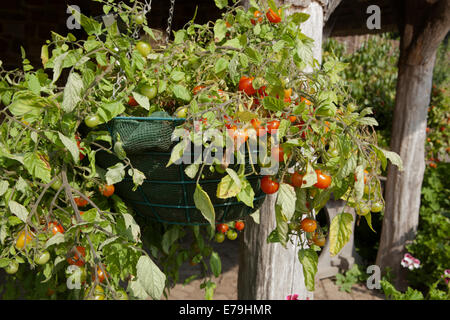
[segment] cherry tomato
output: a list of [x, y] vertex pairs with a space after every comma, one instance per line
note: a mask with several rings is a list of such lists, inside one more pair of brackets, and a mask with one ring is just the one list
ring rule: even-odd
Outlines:
[[301, 187], [303, 183], [303, 175], [296, 171], [291, 176], [291, 185], [295, 187]]
[[369, 206], [365, 203], [358, 203], [356, 207], [356, 212], [357, 214], [362, 216], [367, 215], [370, 211], [371, 210]]
[[19, 265], [16, 261], [13, 261], [9, 263], [7, 267], [5, 267], [5, 269], [6, 273], [11, 275], [16, 273], [18, 271]]
[[318, 246], [323, 247], [325, 245], [326, 241], [326, 237], [322, 235], [320, 235], [316, 233], [315, 232], [312, 238], [313, 243]]
[[[33, 238], [31, 231], [27, 231], [26, 236], [25, 238], [25, 230], [21, 230], [23, 231], [19, 232], [16, 242], [16, 248], [20, 250], [24, 248], [28, 243], [32, 242]], [[26, 241], [25, 239], [26, 237]]]
[[290, 89], [284, 89], [284, 98], [286, 102], [286, 99], [289, 99], [289, 103], [291, 100], [290, 98], [292, 94], [292, 88], [288, 88]]
[[156, 86], [144, 85], [140, 88], [140, 93], [145, 96], [150, 100], [156, 97], [157, 93], [157, 89]]
[[215, 241], [218, 243], [222, 243], [225, 239], [225, 234], [220, 232], [219, 232], [215, 234]]
[[256, 19], [251, 19], [251, 23], [254, 25], [256, 25], [256, 23], [261, 22], [263, 21], [263, 17], [261, 12], [257, 10], [254, 13], [254, 18]]
[[277, 23], [281, 22], [281, 9], [278, 10], [278, 14], [274, 12], [270, 7], [268, 11], [266, 14], [266, 16], [271, 23]]
[[227, 235], [226, 233], [228, 239], [231, 240], [235, 240], [237, 237], [238, 236], [236, 231], [231, 229], [227, 231]]
[[310, 105], [313, 103], [309, 100], [303, 97], [300, 97], [300, 101], [305, 103], [305, 104], [309, 106]]
[[219, 233], [223, 233], [224, 234], [228, 231], [229, 227], [227, 224], [223, 223], [217, 225], [217, 230]]
[[[102, 283], [105, 279], [108, 276], [105, 274], [106, 270], [106, 268], [103, 264], [103, 270], [104, 268], [105, 272], [103, 272], [101, 268], [98, 265], [97, 268], [97, 276], [100, 283]], [[95, 281], [95, 275], [93, 275], [92, 278], [93, 281]]]
[[284, 151], [282, 147], [280, 146], [278, 146], [271, 149], [271, 154], [272, 158], [278, 160], [278, 162], [284, 162]]
[[79, 136], [75, 136], [75, 138], [77, 142], [77, 146], [80, 151], [79, 154], [79, 157], [80, 161], [84, 159], [85, 155], [81, 152], [82, 151], [85, 149], [80, 147], [81, 143]]
[[100, 124], [101, 121], [99, 116], [97, 115], [89, 115], [84, 119], [85, 125], [91, 128], [95, 127]]
[[317, 222], [313, 219], [309, 218], [306, 218], [302, 220], [300, 224], [302, 230], [303, 230], [306, 232], [313, 232], [316, 230], [317, 226]]
[[133, 107], [135, 106], [138, 106], [139, 105], [138, 103], [132, 95], [129, 96], [128, 105]]
[[384, 206], [382, 202], [381, 201], [377, 201], [377, 202], [372, 203], [371, 207], [371, 211], [375, 213], [381, 212], [384, 208]]
[[59, 179], [56, 179], [54, 183], [51, 186], [52, 189], [56, 191], [57, 191], [61, 188], [62, 184], [62, 183], [61, 179], [57, 178]]
[[147, 43], [143, 41], [139, 41], [136, 45], [136, 48], [141, 55], [145, 57], [147, 57], [150, 53], [152, 49], [150, 45], [150, 44]]
[[105, 299], [104, 290], [100, 285], [96, 285], [95, 289], [94, 287], [94, 291], [91, 296], [92, 287], [87, 288], [85, 292], [84, 298], [90, 300], [103, 300]]
[[199, 86], [194, 87], [193, 92], [194, 95], [198, 94], [201, 90], [205, 88], [205, 86], [201, 85], [197, 85]]
[[272, 133], [272, 131], [274, 131], [278, 129], [280, 125], [280, 121], [278, 120], [273, 120], [267, 123], [267, 128], [270, 133]]
[[265, 135], [267, 131], [266, 130], [262, 125], [261, 127], [261, 122], [257, 119], [255, 118], [251, 120], [251, 123], [256, 132], [256, 135], [259, 137], [261, 137]]
[[[367, 183], [367, 179], [368, 171], [366, 170], [364, 170], [364, 184], [365, 184]], [[357, 181], [357, 177], [355, 172], [354, 176], [355, 182]]]
[[257, 92], [253, 87], [252, 82], [254, 78], [255, 77], [250, 77], [242, 76], [239, 82], [239, 91], [243, 91], [244, 92], [248, 95], [250, 96], [255, 94]]
[[331, 176], [325, 174], [320, 171], [322, 170], [315, 170], [317, 175], [317, 183], [313, 186], [315, 186], [320, 189], [324, 189], [328, 188], [331, 184]]
[[[71, 265], [75, 265], [79, 267], [83, 266], [85, 264], [85, 260], [84, 258], [86, 255], [86, 249], [82, 246], [76, 246], [76, 250], [73, 251], [75, 252], [72, 258], [67, 258], [67, 262]], [[80, 258], [80, 254], [83, 258], [83, 259]], [[78, 254], [77, 252], [78, 250]]]
[[187, 107], [179, 107], [175, 112], [175, 116], [178, 118], [186, 118], [188, 111]]
[[46, 250], [42, 252], [37, 254], [34, 259], [35, 263], [39, 265], [43, 265], [47, 263], [49, 261], [50, 257], [50, 253]]
[[134, 19], [135, 23], [140, 25], [144, 23], [145, 21], [145, 15], [140, 13], [140, 14], [135, 15]]
[[49, 228], [55, 236], [58, 233], [64, 233], [64, 227], [63, 229], [62, 225], [55, 221], [51, 222], [50, 222], [48, 226]]
[[119, 301], [120, 300], [129, 300], [129, 298], [127, 294], [123, 289], [120, 289], [116, 291], [116, 295]]
[[264, 176], [261, 180], [261, 189], [264, 193], [268, 194], [272, 194], [278, 191], [279, 187], [279, 183], [273, 180], [272, 179], [270, 176]]
[[114, 185], [101, 185], [103, 186], [99, 186], [99, 191], [104, 195], [102, 196], [108, 197], [112, 196], [114, 193], [115, 189]]
[[76, 197], [78, 198], [74, 198], [74, 202], [76, 203], [78, 207], [83, 207], [87, 205], [89, 203], [88, 200], [85, 199], [80, 197]]
[[245, 225], [243, 221], [236, 221], [235, 224], [235, 229], [239, 231], [242, 231], [244, 229]]

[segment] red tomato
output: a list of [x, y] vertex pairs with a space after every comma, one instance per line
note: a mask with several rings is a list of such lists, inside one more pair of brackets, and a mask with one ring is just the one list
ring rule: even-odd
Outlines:
[[263, 20], [262, 13], [260, 11], [256, 10], [254, 13], [254, 17], [257, 19], [251, 19], [251, 23], [254, 25], [256, 25], [257, 22], [262, 22]]
[[266, 130], [262, 125], [261, 127], [261, 122], [257, 119], [255, 118], [251, 120], [251, 123], [256, 132], [256, 135], [259, 137], [261, 137], [265, 135], [266, 134]]
[[88, 203], [88, 201], [86, 199], [79, 197], [75, 198], [74, 199], [74, 200], [78, 207], [83, 207], [87, 205]]
[[194, 86], [193, 93], [195, 95], [200, 91], [206, 87], [202, 85], [200, 85], [195, 87]]
[[[301, 187], [304, 182], [303, 179], [303, 175], [296, 171], [291, 176], [291, 185], [295, 187]], [[306, 181], [305, 182], [306, 184]]]
[[268, 11], [266, 14], [266, 16], [270, 22], [274, 23], [278, 23], [281, 22], [281, 9], [278, 10], [278, 14], [274, 12], [270, 7]]
[[279, 162], [283, 162], [284, 160], [284, 151], [282, 147], [280, 146], [278, 146], [271, 149], [271, 154], [272, 158], [278, 160]]
[[130, 95], [129, 98], [128, 105], [130, 106], [134, 106], [132, 107], [139, 105], [138, 103], [132, 95]]
[[273, 120], [267, 123], [267, 130], [268, 128], [269, 132], [271, 132], [278, 129], [280, 125], [280, 121], [278, 120]]
[[99, 190], [105, 197], [109, 197], [113, 195], [115, 190], [115, 189], [114, 185], [101, 185], [103, 186], [99, 186]]
[[[106, 268], [104, 264], [103, 267], [103, 268], [105, 271], [104, 273], [101, 268], [98, 265], [97, 268], [97, 274], [99, 282], [102, 283], [105, 279], [107, 276], [106, 272]], [[95, 275], [93, 275], [92, 278], [93, 281], [95, 281]]]
[[55, 222], [50, 222], [48, 226], [49, 228], [55, 236], [58, 233], [64, 233], [64, 229], [61, 224], [57, 223], [59, 222], [53, 221]]
[[250, 77], [242, 76], [239, 82], [239, 91], [243, 91], [244, 92], [248, 95], [250, 96], [255, 94], [256, 92], [256, 91], [253, 87], [252, 82], [254, 78], [255, 77]]
[[311, 101], [303, 97], [300, 97], [301, 102], [305, 102], [306, 105], [311, 105], [312, 104]]
[[264, 176], [261, 180], [261, 189], [264, 193], [268, 194], [272, 194], [278, 191], [279, 187], [279, 183], [273, 180], [272, 179], [270, 176]]
[[331, 180], [332, 180], [331, 176], [325, 174], [320, 171], [322, 170], [315, 170], [317, 175], [317, 183], [313, 186], [315, 186], [320, 189], [324, 189], [328, 188], [331, 184]]
[[228, 231], [229, 227], [227, 224], [223, 223], [219, 224], [218, 224], [216, 228], [218, 232], [225, 234]]
[[243, 221], [237, 221], [236, 220], [235, 225], [236, 230], [241, 231], [244, 229], [245, 225]]
[[[68, 263], [71, 265], [75, 265], [80, 267], [84, 265], [85, 263], [84, 258], [86, 255], [86, 250], [84, 247], [80, 246], [76, 246], [76, 250], [75, 253], [72, 258], [67, 258]], [[82, 260], [79, 255], [79, 253], [83, 258]], [[78, 250], [78, 254], [77, 252]]]
[[305, 231], [306, 232], [313, 232], [316, 230], [317, 226], [317, 222], [314, 220], [310, 218], [306, 218], [301, 221], [301, 229]]

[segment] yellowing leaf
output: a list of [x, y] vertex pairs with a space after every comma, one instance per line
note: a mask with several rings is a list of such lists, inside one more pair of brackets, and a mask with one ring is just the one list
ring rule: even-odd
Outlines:
[[349, 240], [352, 232], [352, 228], [353, 216], [348, 213], [341, 213], [334, 217], [332, 221], [331, 221], [329, 237], [330, 245], [330, 255], [333, 256], [337, 255]]

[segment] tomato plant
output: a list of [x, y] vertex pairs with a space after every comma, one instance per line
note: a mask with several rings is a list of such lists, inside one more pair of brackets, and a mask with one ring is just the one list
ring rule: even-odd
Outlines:
[[[402, 164], [397, 155], [379, 148], [367, 124], [373, 125], [370, 107], [354, 113], [347, 110], [353, 102], [340, 75], [346, 65], [333, 58], [319, 68], [312, 55], [312, 44], [300, 30], [304, 15], [283, 16], [271, 0], [270, 5], [255, 3], [247, 10], [238, 6], [229, 7], [217, 21], [201, 25], [191, 21], [175, 32], [173, 41], [154, 46], [133, 36], [136, 31], [154, 40], [155, 33], [136, 14], [147, 15], [141, 2], [132, 7], [122, 2], [102, 1], [106, 9], [117, 14], [119, 29], [104, 26], [101, 22], [83, 15], [79, 22], [88, 35], [83, 38], [52, 33], [52, 38], [42, 46], [42, 67], [33, 66], [24, 56], [22, 69], [9, 71], [0, 66], [0, 122], [0, 223], [1, 227], [0, 266], [5, 267], [19, 263], [17, 274], [30, 283], [37, 283], [27, 293], [34, 298], [46, 296], [49, 288], [57, 298], [79, 298], [76, 292], [67, 287], [68, 280], [79, 280], [81, 266], [89, 275], [81, 285], [86, 298], [110, 299], [119, 298], [122, 284], [131, 299], [159, 299], [178, 280], [178, 268], [184, 261], [202, 265], [202, 276], [218, 273], [219, 258], [209, 242], [235, 238], [244, 225], [226, 221], [215, 231], [216, 214], [211, 198], [199, 182], [215, 170], [221, 174], [216, 190], [216, 199], [236, 198], [241, 206], [253, 207], [256, 191], [250, 181], [250, 175], [265, 194], [275, 194], [277, 226], [268, 240], [286, 245], [290, 235], [301, 237], [305, 230], [287, 226], [300, 223], [304, 214], [312, 218], [326, 204], [332, 192], [336, 199], [344, 199], [352, 206], [370, 205], [382, 199], [377, 173], [390, 161], [397, 165]], [[116, 117], [146, 117], [161, 114], [178, 118], [173, 133], [189, 132], [171, 145], [170, 167], [183, 158], [186, 146], [193, 143], [207, 150], [223, 148], [226, 156], [245, 159], [239, 148], [249, 151], [257, 138], [262, 150], [257, 161], [229, 166], [231, 160], [213, 156], [212, 163], [188, 164], [184, 173], [195, 182], [194, 200], [196, 209], [210, 224], [203, 226], [187, 226], [147, 222], [120, 195], [119, 183], [128, 184], [130, 193], [136, 191], [149, 176], [135, 167], [126, 148], [127, 136], [112, 136], [108, 128]], [[100, 151], [115, 154], [119, 162], [106, 168], [100, 168], [96, 158]], [[298, 255], [302, 263], [314, 264], [317, 259], [315, 251], [302, 244]], [[346, 242], [347, 232], [330, 238], [330, 250], [337, 253]], [[50, 252], [50, 260], [38, 269], [33, 267], [35, 255], [44, 250]], [[333, 222], [338, 230], [345, 230], [350, 221], [344, 212]], [[209, 277], [202, 285], [208, 298], [213, 294], [214, 284]], [[267, 164], [262, 160], [278, 147], [278, 160]], [[366, 184], [371, 191], [364, 194], [363, 169], [372, 173]], [[288, 183], [291, 169], [302, 174], [303, 178]], [[205, 130], [216, 130], [214, 141], [202, 136]], [[193, 239], [189, 249], [182, 245], [187, 237]], [[331, 145], [337, 150], [332, 158], [327, 154]], [[153, 281], [148, 281], [144, 274], [152, 274]], [[364, 215], [370, 224], [370, 212]], [[284, 162], [283, 152], [289, 155]]]

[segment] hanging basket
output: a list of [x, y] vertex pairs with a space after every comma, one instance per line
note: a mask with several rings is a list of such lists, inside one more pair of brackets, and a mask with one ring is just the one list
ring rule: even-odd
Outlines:
[[[144, 173], [145, 177], [143, 184], [133, 191], [134, 185], [132, 177], [127, 174], [123, 180], [115, 185], [116, 193], [142, 217], [165, 223], [187, 225], [205, 225], [209, 224], [200, 211], [196, 209], [193, 197], [196, 186], [196, 179], [189, 178], [185, 173], [186, 164], [166, 166], [170, 158], [173, 144], [170, 138], [175, 127], [183, 123], [184, 119], [170, 117], [164, 112], [156, 112], [150, 117], [117, 117], [106, 124], [114, 144], [118, 133], [123, 143], [123, 147], [133, 167]], [[260, 207], [265, 199], [265, 195], [260, 188], [260, 176], [255, 174], [246, 176], [255, 193], [253, 208], [249, 207], [235, 198], [221, 199], [216, 197], [217, 186], [224, 174], [203, 170], [204, 177], [199, 182], [204, 191], [208, 193], [215, 210], [216, 218], [216, 223], [221, 223], [241, 219], [250, 214]], [[103, 151], [97, 151], [96, 164], [105, 169], [120, 161], [116, 155]], [[253, 171], [248, 161], [248, 154], [246, 154], [246, 173]], [[233, 169], [238, 170], [238, 165], [229, 165]]]

